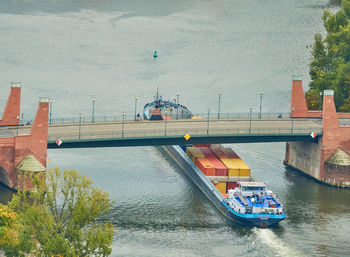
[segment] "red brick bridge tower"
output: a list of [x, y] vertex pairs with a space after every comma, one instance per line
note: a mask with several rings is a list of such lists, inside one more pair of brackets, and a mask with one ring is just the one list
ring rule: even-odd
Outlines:
[[17, 135], [17, 131], [22, 127], [19, 123], [20, 121], [20, 107], [21, 85], [20, 83], [11, 83], [11, 90], [0, 124], [0, 182], [11, 188], [17, 189], [22, 187], [27, 183], [25, 177], [34, 173], [46, 171], [47, 147], [49, 100], [49, 98], [40, 98], [36, 115], [29, 135]]
[[285, 164], [297, 169], [310, 176], [320, 181], [331, 185], [343, 187], [350, 187], [350, 125], [341, 125], [340, 121], [350, 118], [350, 113], [337, 113], [334, 102], [334, 94], [333, 90], [325, 90], [323, 93], [323, 107], [322, 111], [309, 111], [307, 107], [302, 85], [302, 81], [300, 77], [294, 77], [292, 84], [291, 107], [290, 106], [291, 118], [319, 118], [314, 120], [321, 120], [323, 129], [322, 136], [317, 143], [301, 142], [287, 142], [286, 151]]

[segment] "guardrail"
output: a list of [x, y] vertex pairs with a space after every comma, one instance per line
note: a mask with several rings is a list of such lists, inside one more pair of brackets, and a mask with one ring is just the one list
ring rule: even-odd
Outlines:
[[[87, 116], [83, 115], [83, 116], [55, 118], [49, 118], [49, 124], [65, 124], [88, 123], [107, 122], [130, 121], [136, 120], [135, 119], [135, 115], [117, 115], [95, 116]], [[259, 113], [251, 113], [253, 114], [248, 113], [209, 113], [209, 119], [215, 120], [220, 119], [257, 119], [280, 118], [290, 118], [290, 113], [277, 112]], [[208, 120], [208, 113], [192, 113], [192, 119], [197, 119]], [[21, 119], [19, 124], [25, 125], [29, 125], [33, 124], [33, 120]], [[176, 112], [172, 113], [168, 113], [168, 118], [172, 119], [176, 119]], [[179, 119], [181, 119], [181, 115], [178, 115]], [[141, 116], [140, 119], [144, 119]], [[188, 117], [185, 118], [188, 119]]]
[[251, 128], [247, 127], [243, 128], [218, 129], [214, 128], [209, 130], [205, 129], [164, 129], [137, 131], [125, 131], [123, 128], [116, 131], [99, 133], [78, 131], [77, 133], [66, 133], [68, 134], [61, 133], [49, 134], [48, 139], [49, 142], [54, 142], [59, 138], [64, 141], [65, 140], [73, 141], [86, 140], [113, 139], [143, 138], [164, 137], [172, 137], [177, 136], [182, 137], [186, 134], [188, 134], [192, 137], [199, 136], [206, 136], [210, 137], [217, 136], [267, 136], [265, 135], [272, 136], [291, 136], [310, 135], [313, 131], [318, 135], [322, 135], [322, 129], [304, 128]]

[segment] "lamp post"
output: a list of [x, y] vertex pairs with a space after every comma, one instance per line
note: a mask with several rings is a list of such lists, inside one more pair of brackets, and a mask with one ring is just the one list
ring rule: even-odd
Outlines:
[[52, 116], [53, 108], [52, 110], [53, 106], [52, 108], [53, 103], [53, 99], [50, 99], [49, 102], [49, 106], [50, 110], [49, 115], [49, 123], [52, 124]]
[[179, 94], [177, 94], [176, 97], [177, 109], [176, 120], [178, 120], [178, 115], [179, 105], [178, 107], [179, 103]]
[[83, 114], [80, 113], [79, 116], [79, 133], [78, 138], [80, 141], [81, 137], [81, 123]]
[[136, 115], [137, 107], [137, 102], [138, 96], [135, 96], [135, 117], [134, 118], [136, 122], [137, 118], [136, 116], [137, 114]]
[[94, 116], [95, 110], [95, 105], [96, 97], [92, 97], [92, 122], [93, 124], [95, 120]]
[[220, 114], [221, 100], [221, 94], [218, 94], [218, 114], [217, 118], [220, 119]]
[[291, 111], [292, 111], [291, 116], [292, 121], [291, 126], [291, 133], [293, 133], [294, 127], [294, 123], [293, 125], [294, 121], [294, 112], [295, 108], [293, 107], [292, 106]]
[[323, 93], [321, 91], [320, 94], [320, 99], [319, 110], [322, 110], [322, 97]]
[[261, 120], [262, 108], [262, 101], [263, 95], [264, 94], [260, 93], [260, 108], [259, 117]]
[[165, 112], [165, 117], [166, 115], [164, 122], [165, 122], [164, 125], [165, 123], [164, 127], [165, 125], [164, 136], [166, 136], [167, 125], [167, 121], [168, 115], [166, 110]]
[[125, 112], [122, 112], [122, 137], [124, 137], [124, 128], [125, 116]]
[[250, 121], [249, 130], [249, 134], [251, 134], [251, 129], [252, 115], [252, 107], [250, 107], [249, 110], [249, 117]]
[[207, 136], [209, 133], [209, 122], [210, 118], [209, 120], [210, 116], [210, 109], [208, 108], [207, 122]]
[[17, 126], [16, 135], [18, 136], [19, 127], [20, 123], [20, 115], [18, 115], [16, 116], [18, 123], [17, 121]]

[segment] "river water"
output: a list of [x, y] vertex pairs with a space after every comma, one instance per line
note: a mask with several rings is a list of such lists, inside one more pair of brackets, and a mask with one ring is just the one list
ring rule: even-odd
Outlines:
[[[1, 0], [0, 5], [0, 107], [2, 111], [8, 95], [10, 81], [22, 81], [22, 112], [25, 119], [33, 119], [39, 95], [54, 98], [53, 117], [77, 117], [78, 113], [91, 116], [92, 96], [96, 97], [96, 116], [119, 115], [124, 111], [131, 116], [134, 111], [134, 97], [138, 95], [138, 110], [153, 97], [158, 85], [162, 94], [172, 99], [179, 93], [181, 102], [194, 112], [206, 112], [207, 108], [217, 110], [219, 92], [223, 95], [221, 109], [225, 112], [247, 112], [251, 106], [255, 112], [259, 107], [259, 94], [263, 92], [263, 112], [289, 111], [291, 75], [302, 75], [306, 86], [309, 81], [308, 70], [310, 51], [306, 46], [312, 44], [315, 32], [324, 33], [321, 19], [322, 11], [329, 5], [327, 0], [266, 1], [252, 0], [191, 1], [157, 0], [114, 1], [110, 0]], [[257, 180], [262, 180], [277, 194], [284, 204], [288, 218], [276, 227], [269, 229], [246, 228], [229, 224], [174, 163], [155, 147], [48, 150], [49, 167], [75, 168], [91, 178], [96, 186], [107, 192], [115, 202], [109, 217], [117, 228], [112, 256], [350, 256], [350, 191], [320, 184], [296, 171], [283, 166], [285, 143], [231, 145], [252, 169], [252, 176]], [[4, 203], [11, 193], [2, 187], [0, 197]], [[151, 57], [155, 49], [159, 55], [157, 61]]]

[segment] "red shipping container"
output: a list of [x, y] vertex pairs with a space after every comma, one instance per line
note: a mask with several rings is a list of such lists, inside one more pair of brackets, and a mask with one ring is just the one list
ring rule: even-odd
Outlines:
[[196, 166], [202, 171], [204, 175], [209, 176], [215, 176], [215, 171], [214, 167], [211, 163], [207, 158], [197, 158], [196, 161]]
[[215, 168], [215, 176], [228, 176], [228, 173], [227, 168], [215, 155], [209, 148], [205, 147], [199, 147], [200, 151], [202, 152]]
[[208, 148], [210, 147], [198, 147], [198, 148], [207, 158], [210, 157], [215, 157], [215, 154]]
[[210, 149], [218, 158], [229, 159], [228, 155], [224, 152], [223, 147], [222, 145], [218, 144], [212, 144], [211, 146], [210, 144]]
[[193, 146], [197, 147], [208, 147], [211, 145], [207, 144], [198, 144]]
[[225, 153], [228, 157], [229, 158], [237, 158], [235, 159], [241, 158], [233, 151], [234, 150], [228, 147], [223, 147], [224, 154]]
[[238, 183], [236, 182], [228, 182], [227, 185], [227, 191], [231, 189], [233, 189], [237, 187], [238, 187]]

